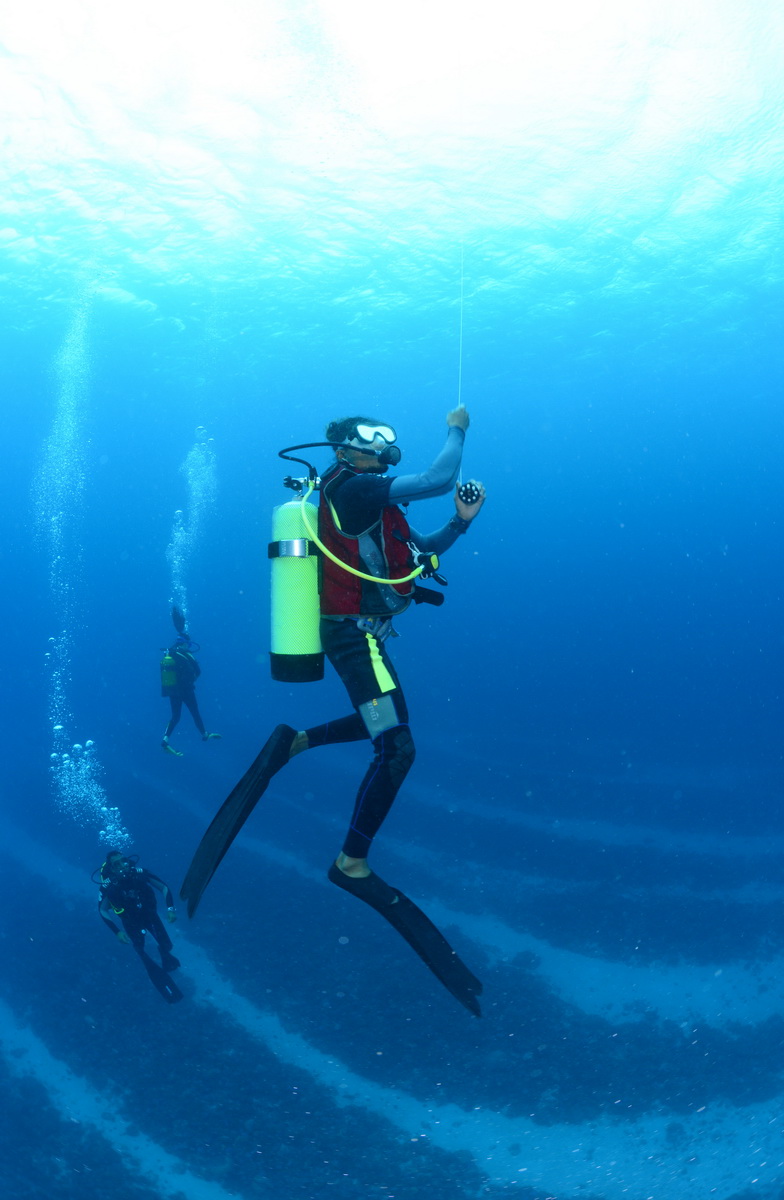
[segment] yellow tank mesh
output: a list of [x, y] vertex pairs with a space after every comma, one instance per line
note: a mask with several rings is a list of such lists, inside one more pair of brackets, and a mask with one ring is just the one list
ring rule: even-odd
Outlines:
[[[307, 558], [289, 557], [274, 558], [271, 563], [271, 649], [273, 654], [292, 655], [318, 654], [322, 650], [319, 632], [320, 615], [318, 585], [318, 558], [312, 553]], [[272, 542], [307, 538], [299, 501], [292, 501], [273, 509]], [[308, 518], [313, 528], [317, 528], [317, 509], [308, 504]]]

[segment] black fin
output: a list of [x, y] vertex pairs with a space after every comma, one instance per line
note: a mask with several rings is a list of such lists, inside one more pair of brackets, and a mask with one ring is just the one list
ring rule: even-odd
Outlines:
[[401, 892], [387, 884], [375, 873], [365, 878], [348, 877], [334, 863], [327, 874], [330, 881], [366, 903], [382, 915], [404, 938], [448, 991], [475, 1016], [482, 1016], [478, 998], [482, 991], [482, 984], [469, 970], [426, 914]]
[[289, 726], [282, 724], [277, 726], [251, 766], [232, 791], [217, 813], [200, 842], [187, 873], [180, 892], [180, 897], [187, 902], [187, 911], [190, 918], [194, 915], [203, 893], [227, 851], [275, 774], [288, 762], [290, 748], [297, 731]]
[[175, 1003], [183, 999], [183, 994], [177, 985], [170, 977], [167, 972], [145, 953], [141, 955], [146, 970], [151, 981], [159, 992], [168, 1003]]
[[186, 625], [186, 621], [184, 616], [177, 606], [173, 606], [171, 612], [172, 621], [179, 635], [185, 635]]

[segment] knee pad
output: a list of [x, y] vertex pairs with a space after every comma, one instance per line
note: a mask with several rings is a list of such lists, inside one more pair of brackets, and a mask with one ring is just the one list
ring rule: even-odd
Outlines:
[[374, 744], [380, 735], [399, 726], [400, 720], [392, 693], [387, 693], [380, 697], [359, 705], [357, 710], [365, 726], [369, 737]]

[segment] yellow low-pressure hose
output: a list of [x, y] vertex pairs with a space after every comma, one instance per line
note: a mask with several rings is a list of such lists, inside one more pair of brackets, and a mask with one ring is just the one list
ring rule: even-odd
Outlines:
[[360, 571], [350, 566], [335, 555], [323, 544], [309, 522], [306, 504], [315, 486], [314, 481], [310, 480], [307, 491], [301, 501], [303, 520], [309, 537], [324, 555], [345, 571], [364, 580], [378, 584], [397, 585], [409, 582], [421, 574], [425, 570], [425, 565], [420, 565], [409, 574], [401, 578], [391, 579], [380, 578]]

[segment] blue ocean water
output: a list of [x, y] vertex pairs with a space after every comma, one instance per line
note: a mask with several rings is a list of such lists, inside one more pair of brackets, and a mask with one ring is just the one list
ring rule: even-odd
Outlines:
[[[772, 0], [580, 5], [400, 3], [391, 10], [347, 0], [111, 6], [84, 0], [59, 8], [33, 2], [4, 17], [0, 59], [4, 149], [0, 190], [4, 687], [2, 976], [3, 1184], [13, 1200], [117, 1199], [466, 1200], [518, 1195], [523, 1200], [782, 1200], [784, 1184], [781, 681], [782, 242], [784, 17]], [[330, 418], [368, 411], [396, 425], [407, 471], [430, 465], [458, 400], [471, 414], [463, 467], [487, 486], [485, 511], [445, 559], [447, 602], [401, 617], [394, 653], [410, 709], [418, 761], [375, 844], [372, 864], [427, 910], [484, 983], [482, 1021], [465, 1014], [382, 920], [326, 884], [368, 755], [359, 745], [301, 755], [278, 777], [209, 887], [196, 919], [172, 926], [185, 1001], [169, 1008], [97, 918], [92, 874], [110, 843], [123, 844], [177, 891], [204, 828], [278, 720], [303, 728], [348, 711], [340, 682], [290, 686], [270, 680], [268, 544], [272, 506], [287, 500], [278, 448], [320, 438]], [[186, 714], [173, 738], [185, 757], [163, 755], [158, 666], [175, 599], [199, 642], [201, 712], [223, 740], [202, 745]], [[452, 511], [449, 497], [421, 505], [413, 523], [436, 529]]]

